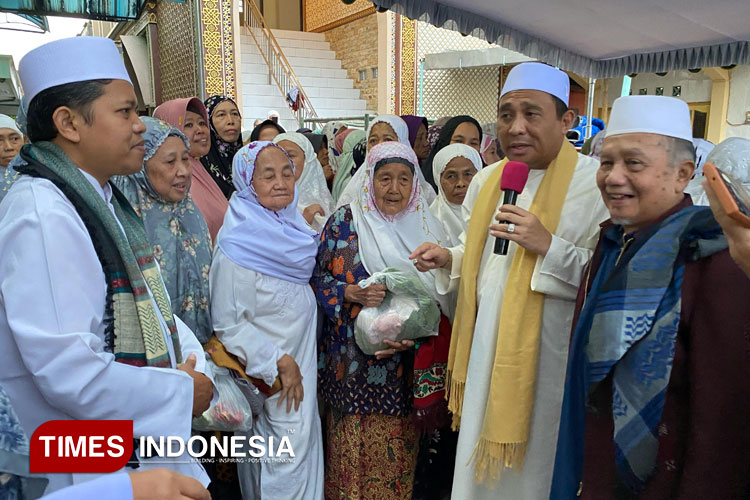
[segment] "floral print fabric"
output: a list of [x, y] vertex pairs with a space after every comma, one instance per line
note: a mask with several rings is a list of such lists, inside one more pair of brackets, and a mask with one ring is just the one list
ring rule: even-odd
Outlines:
[[326, 421], [326, 435], [328, 446], [326, 451], [325, 490], [325, 500], [351, 499], [384, 500], [412, 499], [418, 445], [417, 436], [410, 417], [396, 417], [381, 415], [351, 415], [339, 416], [333, 412], [328, 414]]
[[354, 336], [354, 324], [362, 306], [344, 301], [345, 287], [369, 277], [360, 259], [357, 235], [352, 224], [352, 212], [348, 205], [336, 210], [327, 223], [322, 234], [312, 284], [325, 315], [319, 353], [319, 392], [327, 403], [344, 414], [406, 416], [411, 415], [413, 398], [411, 385], [413, 356], [411, 352], [398, 353], [389, 358], [378, 360], [373, 356], [364, 354], [356, 343]]
[[[148, 179], [145, 164], [140, 172], [124, 177], [116, 177], [111, 180], [121, 190], [143, 222], [153, 249], [154, 256], [159, 265], [162, 277], [171, 301], [173, 311], [193, 332], [201, 343], [206, 343], [212, 334], [208, 275], [211, 263], [212, 251], [211, 238], [204, 218], [194, 203], [189, 191], [181, 201], [175, 203], [164, 200], [153, 188]], [[164, 127], [153, 124], [156, 120], [144, 121], [148, 127], [145, 138], [150, 134], [165, 134]], [[168, 128], [165, 133], [170, 134], [169, 130], [180, 131], [165, 124]], [[151, 142], [164, 143], [162, 139]]]

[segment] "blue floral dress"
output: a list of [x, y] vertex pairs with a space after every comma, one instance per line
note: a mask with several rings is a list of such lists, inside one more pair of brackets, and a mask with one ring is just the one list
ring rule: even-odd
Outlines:
[[325, 313], [322, 335], [319, 350], [319, 391], [330, 406], [343, 414], [404, 416], [411, 415], [413, 397], [411, 383], [412, 362], [413, 356], [411, 352], [397, 353], [390, 358], [379, 360], [374, 356], [363, 353], [356, 343], [354, 336], [354, 323], [362, 306], [344, 301], [344, 291], [347, 285], [355, 284], [369, 276], [360, 260], [357, 235], [352, 224], [352, 212], [347, 204], [334, 212], [328, 221], [322, 233], [312, 284], [319, 302]]

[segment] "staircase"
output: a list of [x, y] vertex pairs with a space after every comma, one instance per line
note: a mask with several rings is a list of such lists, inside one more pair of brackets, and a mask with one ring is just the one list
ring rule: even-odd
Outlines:
[[[362, 116], [366, 111], [366, 102], [360, 98], [360, 91], [354, 88], [353, 81], [347, 77], [347, 71], [341, 68], [341, 62], [337, 60], [323, 34], [282, 30], [271, 30], [274, 36], [308, 97], [318, 117], [327, 118]], [[248, 29], [243, 27], [241, 41], [243, 129], [252, 129], [255, 119], [266, 119], [268, 111], [275, 110], [280, 113], [280, 124], [288, 131], [296, 131], [299, 127], [298, 122], [280, 90], [269, 74], [269, 69]]]

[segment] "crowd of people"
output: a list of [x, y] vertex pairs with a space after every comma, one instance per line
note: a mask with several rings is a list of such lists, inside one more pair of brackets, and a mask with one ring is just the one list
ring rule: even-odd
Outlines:
[[[136, 95], [116, 46], [109, 39], [82, 37], [51, 42], [29, 52], [18, 66], [26, 103], [16, 119], [0, 117], [0, 498], [105, 498], [422, 499], [743, 498], [750, 493], [750, 361], [749, 357], [750, 231], [728, 216], [699, 171], [706, 160], [729, 172], [750, 175], [750, 140], [733, 139], [695, 149], [688, 106], [678, 98], [628, 95], [615, 100], [608, 126], [580, 154], [565, 137], [576, 116], [569, 106], [569, 76], [542, 63], [520, 63], [509, 72], [501, 91], [497, 123], [484, 127], [471, 116], [446, 117], [431, 124], [422, 116], [379, 115], [363, 130], [335, 121], [318, 130], [284, 131], [275, 112], [243, 134], [241, 111], [229, 96], [177, 99], [160, 104], [151, 117], [138, 115]], [[289, 439], [294, 459], [204, 465], [186, 456], [168, 463], [136, 454], [122, 473], [99, 476], [73, 473], [29, 474], [27, 437], [48, 420], [132, 419], [134, 437], [197, 435], [196, 420], [222, 402], [214, 370], [228, 358], [260, 395], [241, 435]], [[515, 204], [503, 204], [500, 187], [507, 161], [526, 163], [529, 177]], [[375, 322], [422, 332], [419, 336], [384, 336], [371, 344], [359, 315], [383, 309]], [[494, 252], [497, 238], [511, 241], [506, 256]], [[407, 320], [398, 316], [396, 302], [412, 308]]]

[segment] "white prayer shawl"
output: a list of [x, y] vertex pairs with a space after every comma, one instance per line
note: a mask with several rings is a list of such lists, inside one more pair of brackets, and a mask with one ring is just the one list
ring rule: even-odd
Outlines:
[[274, 436], [274, 447], [278, 447], [282, 437], [287, 436], [295, 455], [293, 462], [249, 463], [237, 464], [244, 499], [300, 499], [323, 500], [323, 467], [322, 434], [316, 396], [317, 386], [317, 353], [316, 349], [317, 305], [313, 291], [308, 284], [297, 284], [250, 270], [234, 263], [219, 249], [215, 252], [210, 274], [213, 325], [217, 335], [228, 351], [237, 356], [245, 366], [248, 375], [262, 379], [271, 386], [278, 373], [276, 362], [286, 353], [295, 359], [303, 377], [304, 397], [298, 411], [286, 412], [286, 401], [277, 408], [280, 392], [265, 400], [263, 411], [246, 437], [261, 436], [269, 444], [269, 437]]
[[[390, 267], [416, 274], [441, 307], [442, 311], [447, 314], [451, 309], [450, 297], [438, 294], [435, 285], [436, 270], [424, 273], [417, 272], [412, 261], [407, 257], [422, 243], [427, 241], [446, 246], [447, 238], [441, 223], [431, 213], [416, 175], [414, 175], [410, 199], [407, 207], [395, 216], [387, 216], [381, 213], [375, 202], [372, 183], [372, 170], [380, 159], [396, 157], [407, 159], [413, 163], [415, 171], [419, 171], [418, 161], [410, 145], [391, 142], [386, 142], [375, 146], [368, 156], [367, 163], [361, 168], [367, 175], [362, 175], [358, 198], [350, 204], [353, 217], [353, 224], [358, 237], [359, 256], [365, 268], [370, 275]], [[404, 157], [407, 151], [410, 158]]]
[[440, 180], [443, 172], [454, 158], [461, 157], [470, 160], [478, 172], [482, 167], [482, 161], [478, 152], [473, 148], [464, 144], [451, 144], [438, 152], [433, 159], [433, 177], [438, 187], [438, 195], [430, 206], [431, 213], [444, 225], [448, 240], [448, 244], [443, 246], [452, 247], [459, 244], [459, 237], [465, 229], [462, 214], [462, 209], [461, 205], [449, 202], [445, 194]]
[[297, 210], [302, 214], [307, 207], [318, 203], [324, 211], [323, 215], [316, 214], [311, 226], [320, 234], [334, 208], [334, 203], [326, 182], [325, 175], [312, 144], [302, 133], [284, 133], [279, 135], [272, 141], [277, 144], [285, 140], [293, 142], [301, 148], [305, 157], [305, 163], [302, 173], [296, 183], [298, 198]]
[[[186, 443], [191, 435], [193, 396], [193, 381], [186, 373], [173, 369], [132, 366], [116, 362], [112, 353], [107, 351], [104, 337], [106, 289], [103, 271], [86, 227], [70, 201], [49, 180], [22, 176], [16, 181], [0, 206], [0, 359], [0, 383], [11, 399], [22, 426], [30, 437], [41, 423], [51, 420], [132, 419], [134, 436], [180, 436]], [[207, 486], [209, 480], [203, 468], [184, 454], [182, 463], [158, 463], [156, 458], [142, 461], [139, 470], [165, 467], [196, 478]], [[179, 318], [175, 317], [183, 359], [192, 354], [197, 354], [196, 370], [206, 372], [203, 349], [191, 331]], [[62, 474], [51, 474], [47, 493], [72, 485], [97, 478], [100, 474]], [[103, 189], [91, 176], [84, 174], [108, 204], [112, 193], [108, 185]], [[174, 353], [170, 352], [172, 367], [176, 367]]]
[[[500, 311], [506, 286], [516, 286], [506, 283], [517, 244], [511, 243], [507, 257], [493, 254], [494, 238], [488, 237], [482, 255], [477, 286], [478, 310], [465, 390], [452, 493], [452, 499], [493, 500], [546, 500], [549, 496], [555, 456], [571, 326], [575, 301], [584, 266], [591, 256], [599, 234], [599, 224], [609, 217], [595, 182], [598, 160], [580, 155], [563, 207], [558, 227], [553, 235], [550, 249], [545, 257], [538, 257], [531, 283], [531, 290], [545, 294], [536, 389], [527, 450], [523, 468], [518, 471], [503, 471], [500, 482], [489, 488], [476, 482], [472, 456], [482, 429], [496, 349]], [[451, 271], [439, 270], [437, 283], [438, 291], [452, 290], [459, 285], [465, 238], [464, 232], [459, 245], [451, 249], [453, 260]], [[462, 208], [466, 227], [480, 190], [497, 164], [483, 169], [472, 180]], [[518, 197], [517, 205], [528, 211], [544, 174], [544, 170], [531, 170], [525, 189]], [[500, 197], [497, 209], [503, 204]]]
[[[373, 127], [379, 123], [386, 123], [391, 126], [398, 138], [398, 142], [411, 147], [409, 136], [408, 126], [401, 117], [394, 115], [386, 114], [384, 115], [379, 115], [372, 120], [368, 127], [367, 134], [368, 140]], [[362, 166], [355, 173], [341, 194], [336, 203], [337, 209], [344, 205], [351, 204], [358, 198], [360, 188], [366, 180], [366, 173], [367, 157]], [[418, 176], [422, 193], [428, 205], [433, 202], [436, 197], [435, 191], [426, 181], [418, 164], [414, 175]]]

